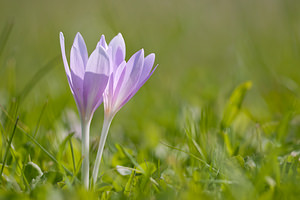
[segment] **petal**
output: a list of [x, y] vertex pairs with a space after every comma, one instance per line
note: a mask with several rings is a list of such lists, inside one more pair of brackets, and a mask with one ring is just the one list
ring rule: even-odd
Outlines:
[[151, 72], [143, 81], [139, 83], [129, 96], [124, 100], [120, 106], [120, 108], [128, 102], [137, 92], [144, 84], [151, 76], [156, 69], [158, 65], [156, 65], [156, 66]]
[[109, 58], [102, 46], [98, 46], [95, 50], [91, 55], [87, 63], [86, 71], [84, 76], [83, 87], [83, 97], [85, 108], [86, 117], [91, 117], [91, 116], [99, 105], [101, 104], [103, 99], [102, 98], [103, 93], [107, 85], [109, 74]]
[[112, 104], [115, 104], [116, 101], [119, 96], [120, 89], [122, 86], [124, 79], [126, 71], [126, 62], [124, 62], [126, 61], [122, 62], [118, 68], [115, 73], [116, 73], [114, 81], [115, 82], [114, 89], [113, 97], [111, 101], [112, 101]]
[[83, 95], [85, 110], [85, 115], [87, 119], [91, 117], [94, 112], [102, 102], [103, 100], [102, 96], [105, 89], [107, 85], [108, 80], [108, 76], [107, 76], [103, 74], [98, 74], [90, 72], [86, 72], [85, 74]]
[[157, 64], [153, 70], [152, 70], [150, 74], [148, 74], [146, 78], [143, 80], [139, 82], [139, 83], [134, 90], [132, 95], [133, 95], [146, 83], [144, 82], [148, 82], [146, 81], [151, 77], [153, 73], [156, 69], [158, 66]]
[[86, 65], [88, 60], [88, 54], [86, 45], [82, 36], [79, 32], [78, 32], [75, 37], [73, 45], [75, 47], [79, 50], [81, 56], [82, 62], [83, 60], [84, 67], [84, 69]]
[[118, 35], [113, 38], [109, 44], [109, 48], [110, 46], [112, 50], [112, 61], [115, 66], [119, 66], [125, 59], [126, 50], [125, 47], [125, 42], [123, 38], [121, 33], [118, 34]]
[[70, 76], [70, 71], [68, 63], [66, 56], [65, 50], [65, 46], [64, 37], [62, 32], [60, 32], [60, 43], [62, 56], [65, 70], [69, 84], [71, 84], [72, 83], [70, 78], [71, 74]]
[[130, 95], [135, 88], [138, 83], [143, 67], [144, 63], [144, 51], [142, 48], [141, 50], [134, 54], [129, 60], [126, 65], [126, 71], [124, 77], [123, 83], [120, 89], [120, 93], [118, 95], [116, 104], [124, 105], [122, 102]]
[[81, 79], [83, 80], [84, 74], [85, 73], [83, 60], [80, 53], [79, 49], [77, 48], [73, 45], [71, 49], [70, 62], [70, 64], [71, 72]]
[[106, 42], [105, 37], [104, 35], [101, 35], [100, 41], [99, 41], [97, 45], [98, 45], [102, 46], [106, 51], [108, 47]]
[[[116, 88], [118, 84], [120, 87], [120, 84], [122, 84], [120, 81], [120, 80], [122, 73], [124, 77], [125, 73], [126, 67], [126, 61], [123, 61], [119, 66], [114, 72], [114, 84], [115, 82], [113, 89], [114, 92], [116, 92]], [[123, 79], [125, 77], [121, 78]]]
[[[65, 69], [68, 81], [71, 91], [73, 95], [80, 114], [82, 113], [82, 80], [74, 74], [75, 73], [70, 72], [69, 66], [66, 58], [65, 49], [64, 37], [62, 32], [60, 32], [60, 40], [62, 55]], [[72, 73], [72, 77], [71, 75]]]
[[71, 76], [72, 84], [74, 95], [76, 95], [78, 102], [77, 102], [79, 106], [82, 110], [83, 102], [82, 96], [83, 94], [83, 87], [84, 69], [83, 65], [84, 67], [83, 61], [80, 54], [80, 51], [73, 45], [72, 49], [71, 50], [70, 62], [71, 70]]
[[99, 74], [104, 74], [108, 76], [110, 75], [109, 57], [105, 50], [104, 50], [102, 46], [97, 46], [96, 48], [90, 56], [88, 60], [86, 68], [86, 72], [91, 72]]
[[87, 63], [87, 59], [88, 59], [86, 47], [83, 39], [79, 32], [76, 36], [77, 37], [75, 37], [73, 45], [71, 49], [70, 62], [70, 66], [71, 70], [75, 75], [83, 80], [85, 69], [85, 67]]
[[143, 69], [140, 77], [139, 83], [144, 81], [146, 78], [150, 73], [154, 63], [155, 58], [155, 54], [153, 53], [151, 54], [150, 54], [145, 58], [144, 63]]

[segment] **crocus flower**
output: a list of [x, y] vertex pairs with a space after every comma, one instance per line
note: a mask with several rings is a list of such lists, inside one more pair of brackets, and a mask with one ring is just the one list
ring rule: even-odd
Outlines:
[[60, 42], [63, 61], [69, 85], [79, 111], [81, 121], [82, 135], [82, 153], [83, 157], [82, 176], [82, 181], [87, 189], [89, 185], [89, 129], [91, 120], [95, 111], [103, 101], [103, 93], [107, 85], [110, 73], [110, 59], [104, 47], [99, 44], [89, 57], [85, 43], [80, 33], [77, 33], [70, 54], [70, 69], [69, 67], [65, 52], [64, 36], [60, 32]]
[[109, 127], [112, 120], [115, 115], [136, 93], [147, 80], [148, 80], [155, 70], [157, 66], [152, 70], [155, 58], [155, 54], [150, 54], [144, 58], [144, 50], [142, 49], [137, 52], [126, 62], [125, 59], [125, 43], [123, 38], [120, 33], [114, 37], [108, 46], [103, 35], [102, 36], [98, 45], [103, 47], [109, 55], [111, 62], [111, 73], [108, 84], [103, 95], [104, 97], [104, 118], [103, 127], [96, 159], [95, 166], [93, 172], [93, 180], [95, 184], [95, 180], [96, 181], [103, 150]]

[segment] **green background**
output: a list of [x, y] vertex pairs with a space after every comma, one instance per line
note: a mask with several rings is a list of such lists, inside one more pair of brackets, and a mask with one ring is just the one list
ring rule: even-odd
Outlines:
[[[68, 59], [73, 39], [78, 31], [83, 35], [90, 54], [103, 33], [108, 43], [119, 31], [124, 37], [126, 45], [126, 59], [143, 47], [146, 54], [155, 53], [158, 67], [154, 74], [135, 96], [119, 111], [112, 124], [104, 152], [100, 174], [106, 174], [98, 182], [96, 191], [87, 193], [79, 188], [79, 183], [66, 184], [68, 176], [63, 175], [63, 181], [56, 182], [44, 181], [27, 187], [23, 177], [26, 164], [30, 160], [38, 165], [44, 173], [50, 171], [65, 173], [46, 154], [17, 128], [12, 142], [14, 149], [10, 151], [4, 173], [14, 181], [3, 178], [1, 189], [3, 195], [19, 195], [29, 198], [51, 198], [53, 194], [65, 199], [69, 194], [107, 198], [121, 198], [186, 199], [195, 196], [216, 199], [268, 199], [296, 198], [300, 191], [297, 186], [299, 182], [300, 122], [299, 114], [300, 74], [300, 2], [296, 0], [259, 0], [255, 1], [223, 0], [161, 0], [143, 1], [139, 0], [67, 1], [34, 1], [0, 0], [0, 85], [1, 159], [4, 159], [8, 139], [12, 135], [15, 118], [19, 116], [19, 124], [55, 157], [62, 164], [72, 171], [73, 161], [68, 141], [73, 141], [76, 165], [80, 161], [80, 140], [75, 136], [80, 134], [79, 118], [76, 106], [68, 85], [60, 53], [59, 32], [64, 32]], [[93, 163], [103, 121], [103, 105], [95, 113], [91, 129], [91, 159]], [[145, 166], [147, 173], [132, 178], [128, 175], [122, 176], [114, 169], [117, 165], [132, 167]], [[74, 130], [76, 134], [64, 144], [64, 139]], [[158, 185], [154, 184], [149, 177], [153, 177]], [[153, 173], [147, 163], [156, 169]], [[217, 174], [213, 168], [220, 170]]]

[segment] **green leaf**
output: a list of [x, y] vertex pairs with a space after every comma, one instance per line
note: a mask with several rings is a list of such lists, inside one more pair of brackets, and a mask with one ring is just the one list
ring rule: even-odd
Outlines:
[[53, 184], [57, 184], [57, 183], [62, 181], [64, 176], [61, 172], [53, 171], [47, 171], [49, 172], [45, 172], [42, 176], [41, 179], [48, 182]]
[[32, 162], [28, 162], [25, 166], [24, 169], [24, 173], [26, 180], [27, 178], [28, 183], [30, 183], [35, 179], [40, 178], [43, 174], [43, 173], [39, 166], [36, 164]]
[[151, 175], [152, 174], [157, 170], [157, 169], [154, 163], [150, 162], [144, 162], [138, 166], [138, 168], [139, 170], [147, 173]]
[[225, 128], [229, 127], [235, 119], [239, 112], [240, 112], [243, 101], [248, 90], [250, 90], [252, 86], [252, 82], [250, 81], [248, 81], [241, 84], [233, 91], [225, 109], [222, 120], [221, 124], [221, 128], [222, 130]]
[[128, 197], [130, 197], [132, 193], [133, 192], [137, 182], [136, 177], [135, 171], [132, 171], [132, 172], [126, 184], [124, 191], [124, 195]]

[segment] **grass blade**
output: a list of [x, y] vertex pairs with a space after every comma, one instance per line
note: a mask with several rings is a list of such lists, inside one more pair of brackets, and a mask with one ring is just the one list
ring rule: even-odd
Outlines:
[[12, 140], [14, 136], [16, 129], [19, 118], [20, 117], [17, 117], [14, 127], [12, 134], [10, 138], [5, 152], [4, 159], [2, 165], [2, 167], [0, 173], [0, 177], [2, 177], [2, 175], [6, 161], [10, 147], [11, 147]]
[[74, 152], [73, 148], [72, 139], [73, 138], [70, 138], [69, 143], [72, 156], [73, 167], [73, 171], [75, 174], [76, 170], [76, 164]]
[[45, 102], [47, 103], [45, 103], [39, 116], [35, 131], [33, 135], [34, 139], [36, 136], [40, 125], [41, 119], [48, 104], [48, 101]]
[[57, 65], [60, 60], [60, 56], [56, 56], [51, 60], [43, 67], [35, 73], [35, 74], [32, 78], [25, 86], [21, 93], [19, 94], [19, 98], [17, 99], [22, 99], [23, 101], [37, 83], [49, 72]]
[[191, 153], [185, 151], [170, 145], [163, 142], [159, 142], [162, 144], [172, 149], [185, 153], [197, 160], [199, 161], [211, 169], [218, 174], [222, 174], [223, 175], [219, 170], [220, 169], [217, 169], [210, 165], [206, 162], [200, 158]]
[[2, 31], [0, 38], [0, 58], [6, 45], [10, 35], [13, 27], [13, 23], [12, 21], [8, 21]]
[[[67, 174], [71, 176], [73, 176], [73, 173], [66, 168], [65, 166], [60, 164], [55, 157], [48, 152], [41, 144], [39, 144], [35, 138], [25, 131], [23, 127], [18, 124], [15, 126], [24, 134], [30, 139], [32, 140], [34, 144], [36, 144], [47, 156], [48, 154], [48, 157], [58, 165], [63, 167]], [[6, 111], [3, 106], [0, 105], [0, 106], [2, 110], [7, 116], [8, 119], [11, 120], [12, 120], [12, 119]]]

